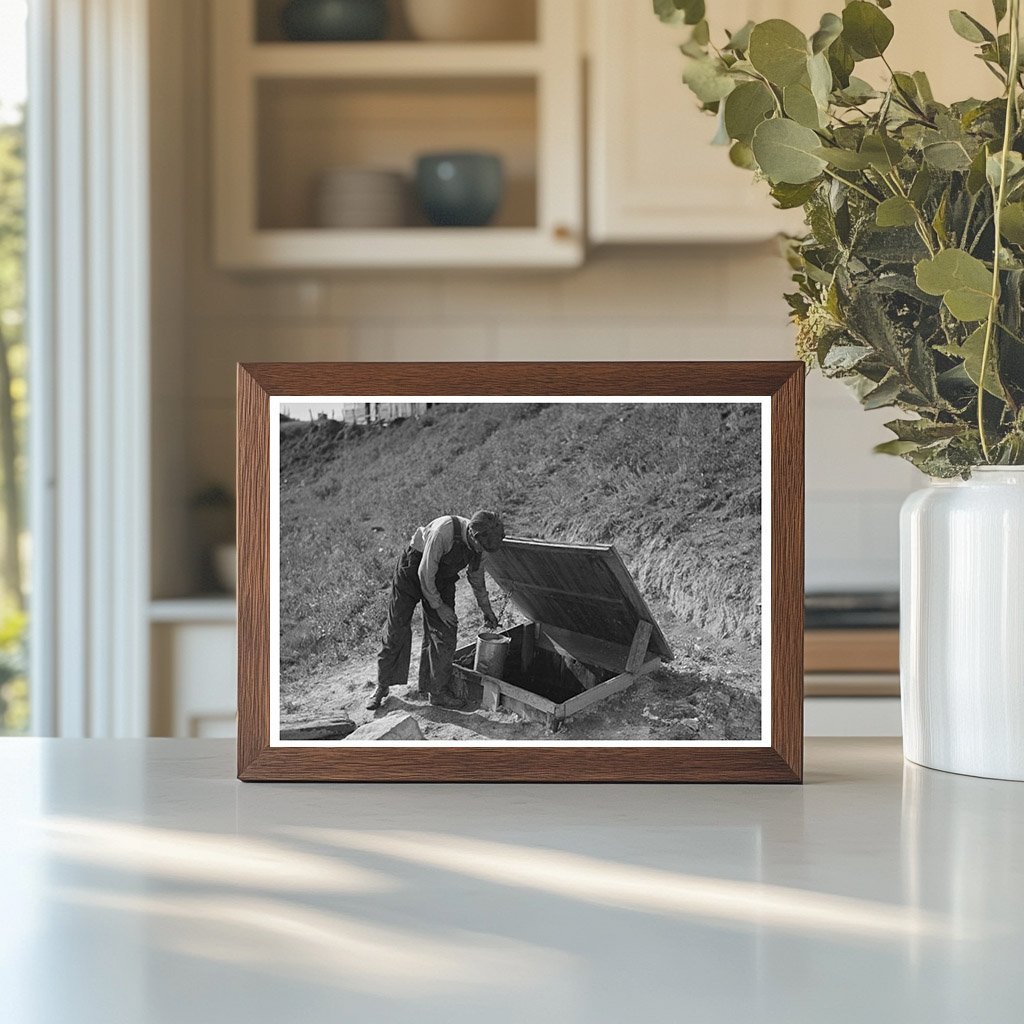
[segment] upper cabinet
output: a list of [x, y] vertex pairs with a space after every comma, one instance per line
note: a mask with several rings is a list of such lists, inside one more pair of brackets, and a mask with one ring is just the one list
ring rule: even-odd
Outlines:
[[[716, 129], [715, 120], [701, 113], [681, 78], [684, 62], [677, 46], [688, 37], [688, 27], [662, 25], [653, 13], [650, 0], [586, 0], [589, 37], [589, 231], [593, 243], [636, 242], [704, 242], [764, 239], [780, 232], [802, 230], [800, 211], [776, 211], [763, 184], [729, 162], [727, 148], [710, 145]], [[944, 101], [997, 94], [998, 83], [974, 56], [972, 46], [955, 35], [948, 21], [947, 6], [963, 8], [987, 24], [992, 22], [991, 0], [975, 0], [949, 5], [926, 0], [897, 0], [885, 13], [895, 22], [896, 34], [887, 56], [897, 69], [927, 71], [937, 98]], [[708, 0], [707, 7], [713, 38], [722, 38], [723, 29], [739, 29], [747, 20], [786, 18], [809, 35], [817, 28], [821, 14], [829, 10], [840, 13], [846, 0]], [[858, 65], [858, 74], [876, 83], [888, 76], [879, 60]]]
[[237, 269], [443, 266], [447, 267], [572, 266], [582, 262], [584, 248], [581, 49], [578, 4], [564, 0], [509, 0], [501, 4], [460, 3], [391, 2], [387, 27], [354, 25], [377, 39], [321, 42], [307, 37], [323, 33], [315, 0], [219, 0], [211, 6], [213, 49], [214, 248], [218, 266]]
[[[680, 80], [685, 62], [678, 49], [690, 30], [684, 26], [666, 26], [657, 19], [648, 0], [585, 0], [589, 5], [589, 229], [593, 242], [704, 242], [766, 239], [782, 231], [799, 230], [800, 214], [775, 210], [765, 184], [753, 182], [751, 174], [729, 163], [728, 148], [710, 145], [717, 128], [714, 119], [700, 112], [692, 95]], [[708, 1], [708, 17], [714, 33], [739, 28], [748, 20], [784, 17], [802, 26], [816, 25], [825, 0], [729, 0], [722, 2]]]
[[[765, 185], [729, 162], [727, 148], [710, 145], [716, 128], [680, 81], [684, 62], [678, 48], [689, 29], [660, 24], [649, 0], [387, 0], [389, 26], [367, 41], [303, 41], [317, 9], [371, 9], [375, 3], [337, 5], [324, 0], [218, 0], [210, 5], [213, 33], [214, 244], [217, 262], [224, 268], [465, 267], [571, 267], [583, 262], [586, 244], [645, 242], [690, 243], [757, 240], [802, 229], [801, 212], [775, 210]], [[900, 0], [887, 9], [897, 33], [888, 55], [896, 68], [928, 71], [938, 99], [994, 95], [999, 86], [949, 25], [945, 9], [927, 0]], [[714, 36], [751, 20], [785, 17], [810, 35], [826, 9], [842, 10], [842, 0], [707, 0]], [[501, 199], [486, 227], [460, 226], [442, 207], [453, 195], [486, 221], [487, 203]], [[437, 153], [457, 156], [430, 164], [430, 182], [416, 190], [417, 158]], [[990, 0], [966, 0], [962, 6], [988, 24], [992, 19]], [[859, 65], [860, 76], [880, 81], [887, 72], [878, 60]], [[590, 77], [585, 111], [583, 98], [583, 55]], [[422, 189], [437, 193], [440, 215]], [[584, 114], [589, 151], [583, 159]], [[584, 221], [584, 175], [589, 208]]]

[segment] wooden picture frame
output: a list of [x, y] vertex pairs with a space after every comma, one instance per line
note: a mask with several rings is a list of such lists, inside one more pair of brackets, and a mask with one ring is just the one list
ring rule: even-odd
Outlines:
[[[804, 366], [795, 362], [501, 363], [323, 363], [239, 364], [237, 373], [238, 621], [238, 778], [244, 781], [686, 782], [796, 783], [802, 781], [803, 734]], [[764, 640], [770, 666], [770, 734], [758, 746], [672, 745], [475, 745], [283, 746], [272, 743], [270, 698], [271, 402], [272, 397], [366, 395], [453, 396], [560, 396], [564, 399], [607, 396], [609, 402], [676, 396], [724, 396], [762, 399], [770, 414], [770, 528], [770, 635]], [[636, 674], [658, 662], [641, 615], [625, 672]], [[494, 680], [482, 679], [486, 700], [517, 699], [511, 688], [498, 696]], [[631, 681], [619, 678], [601, 684], [610, 691]]]

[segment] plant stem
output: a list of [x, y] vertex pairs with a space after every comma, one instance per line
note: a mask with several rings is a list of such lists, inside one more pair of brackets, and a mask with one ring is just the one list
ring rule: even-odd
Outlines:
[[[917, 232], [933, 258], [937, 254], [932, 242], [931, 229], [917, 205], [911, 201], [898, 176], [898, 172], [894, 168], [891, 175], [882, 175], [883, 180], [887, 181], [899, 196], [907, 201], [913, 209], [917, 224]], [[940, 239], [936, 237], [934, 242], [942, 248]]]
[[857, 184], [839, 176], [826, 167], [824, 173], [834, 180], [850, 188], [864, 196], [877, 206], [880, 201], [879, 199]]
[[995, 199], [993, 272], [989, 312], [986, 324], [978, 387], [978, 416], [979, 434], [985, 461], [991, 464], [992, 456], [984, 420], [984, 403], [986, 376], [991, 355], [994, 330], [998, 315], [1001, 264], [1002, 214], [1005, 201], [1009, 154], [1013, 137], [1013, 130], [1016, 117], [1016, 96], [1018, 81], [1020, 50], [1019, 27], [1020, 0], [1010, 0], [1010, 72], [1007, 84], [1006, 109], [998, 190]]

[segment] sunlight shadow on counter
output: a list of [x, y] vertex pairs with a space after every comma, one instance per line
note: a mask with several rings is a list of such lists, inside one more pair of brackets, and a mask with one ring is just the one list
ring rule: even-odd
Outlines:
[[906, 908], [880, 902], [775, 885], [686, 874], [605, 861], [580, 854], [424, 832], [358, 832], [332, 829], [290, 828], [289, 835], [344, 849], [363, 852], [458, 873], [501, 886], [538, 891], [595, 905], [673, 917], [689, 917], [740, 928], [771, 928], [807, 932], [836, 933], [854, 938], [898, 942], [911, 938], [939, 937], [966, 940], [974, 937], [968, 926], [916, 908]]

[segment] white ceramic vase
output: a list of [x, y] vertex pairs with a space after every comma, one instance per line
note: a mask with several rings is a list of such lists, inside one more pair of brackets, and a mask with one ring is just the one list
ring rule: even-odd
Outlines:
[[963, 774], [1024, 781], [1024, 467], [983, 467], [975, 470], [970, 480], [938, 481], [908, 497], [901, 514], [901, 610], [900, 651], [904, 755], [922, 766]]

